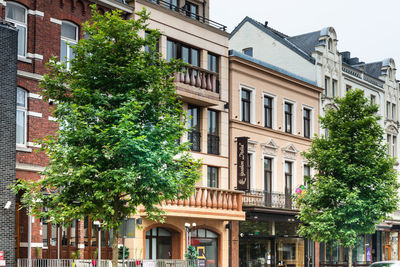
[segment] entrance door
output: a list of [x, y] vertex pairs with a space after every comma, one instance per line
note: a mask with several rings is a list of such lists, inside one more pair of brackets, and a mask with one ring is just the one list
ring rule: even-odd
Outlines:
[[241, 239], [239, 249], [239, 262], [240, 262], [239, 266], [254, 267], [276, 267], [275, 261], [275, 257], [274, 240], [271, 238], [256, 239], [242, 240]]
[[384, 248], [384, 258], [385, 256], [384, 260], [389, 260], [390, 262], [391, 258], [391, 246], [389, 245], [385, 245]]

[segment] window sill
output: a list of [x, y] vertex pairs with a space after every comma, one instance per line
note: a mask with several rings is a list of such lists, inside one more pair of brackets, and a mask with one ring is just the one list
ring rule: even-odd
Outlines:
[[30, 148], [23, 146], [18, 146], [17, 144], [16, 149], [16, 151], [25, 152], [30, 152], [28, 153], [32, 152], [32, 148]]
[[32, 60], [27, 58], [23, 56], [18, 55], [18, 61], [24, 62], [27, 63], [32, 63]]

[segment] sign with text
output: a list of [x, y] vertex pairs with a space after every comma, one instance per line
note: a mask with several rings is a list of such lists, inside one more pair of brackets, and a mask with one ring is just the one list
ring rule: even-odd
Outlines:
[[135, 236], [135, 219], [133, 218], [128, 218], [124, 220], [122, 220], [120, 227], [120, 236], [127, 238], [134, 238]]
[[206, 267], [206, 260], [204, 259], [199, 259], [198, 261], [198, 265], [196, 266], [201, 267]]
[[143, 267], [156, 267], [156, 260], [143, 260]]
[[205, 247], [203, 246], [199, 246], [197, 247], [198, 259], [203, 259], [207, 258], [205, 256]]
[[248, 167], [248, 137], [238, 137], [237, 140], [237, 189], [240, 190], [248, 190], [250, 186], [250, 181], [248, 181], [248, 173], [247, 175]]
[[0, 260], [3, 260], [4, 258], [4, 252], [2, 251], [0, 251]]

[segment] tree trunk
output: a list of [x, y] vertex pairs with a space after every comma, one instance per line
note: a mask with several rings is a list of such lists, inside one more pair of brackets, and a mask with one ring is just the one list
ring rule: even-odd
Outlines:
[[352, 251], [353, 247], [348, 247], [348, 258], [349, 256], [348, 263], [348, 267], [352, 267]]
[[118, 251], [118, 237], [119, 229], [118, 227], [114, 227], [113, 230], [112, 247], [112, 267], [118, 267]]

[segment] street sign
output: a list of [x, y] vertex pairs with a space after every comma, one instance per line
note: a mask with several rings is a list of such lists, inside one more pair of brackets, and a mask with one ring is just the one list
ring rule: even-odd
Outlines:
[[133, 218], [128, 218], [124, 220], [123, 220], [120, 226], [120, 235], [121, 237], [130, 238], [134, 238], [135, 236], [135, 219]]

